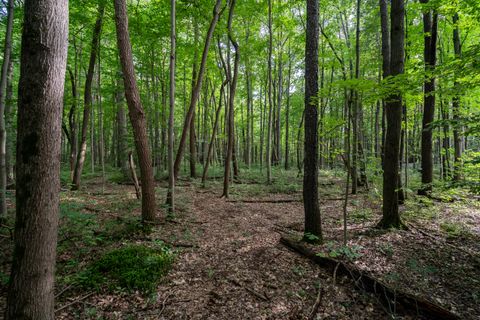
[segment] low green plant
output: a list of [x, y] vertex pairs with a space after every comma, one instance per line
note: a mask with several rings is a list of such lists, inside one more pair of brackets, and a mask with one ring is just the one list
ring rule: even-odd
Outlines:
[[456, 238], [467, 235], [468, 231], [466, 229], [461, 223], [449, 222], [442, 222], [440, 225], [440, 229], [446, 233], [448, 237], [452, 238]]
[[109, 289], [126, 289], [127, 291], [138, 290], [145, 292], [151, 292], [156, 286], [162, 278], [170, 269], [174, 259], [174, 253], [166, 246], [149, 247], [138, 245], [129, 245], [108, 252], [99, 259], [87, 267], [87, 269], [79, 273], [74, 280], [81, 286], [95, 289], [99, 289], [108, 284]]

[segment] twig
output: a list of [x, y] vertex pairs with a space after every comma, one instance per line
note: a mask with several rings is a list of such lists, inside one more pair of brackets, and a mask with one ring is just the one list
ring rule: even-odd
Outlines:
[[315, 317], [321, 305], [324, 291], [324, 289], [323, 287], [319, 287], [319, 289], [317, 297], [314, 305], [310, 314], [308, 318], [308, 320], [314, 320]]
[[68, 286], [63, 289], [58, 293], [55, 295], [55, 299], [56, 299], [60, 296], [65, 292], [71, 288], [72, 288], [72, 285], [70, 285]]
[[66, 308], [82, 301], [89, 297], [95, 293], [94, 291], [91, 292], [67, 304], [55, 310], [55, 314], [56, 313]]
[[161, 307], [159, 314], [158, 312], [158, 316], [160, 316], [162, 314], [166, 307], [166, 303], [170, 297], [174, 295], [174, 293], [171, 293], [170, 295], [169, 293], [163, 301], [162, 304], [162, 309]]

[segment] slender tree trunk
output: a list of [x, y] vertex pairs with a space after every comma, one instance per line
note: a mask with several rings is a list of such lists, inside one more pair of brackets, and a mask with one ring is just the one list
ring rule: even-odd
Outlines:
[[225, 162], [224, 185], [222, 197], [228, 198], [229, 196], [230, 164], [232, 161], [235, 145], [234, 146], [235, 141], [234, 134], [235, 136], [234, 125], [234, 108], [236, 88], [238, 76], [238, 72], [240, 57], [239, 47], [236, 41], [233, 36], [232, 27], [232, 23], [234, 11], [236, 0], [231, 0], [230, 5], [229, 15], [228, 22], [228, 38], [235, 50], [234, 65], [234, 70], [232, 78], [231, 76], [230, 88], [229, 101], [228, 108], [229, 106], [228, 119], [228, 135], [227, 154]]
[[202, 185], [205, 185], [208, 173], [208, 169], [213, 155], [213, 150], [215, 142], [215, 139], [218, 128], [223, 97], [224, 93], [224, 89], [228, 82], [229, 81], [224, 81], [222, 84], [220, 91], [220, 95], [219, 104], [215, 114], [215, 118], [214, 123], [212, 130], [212, 135], [208, 148], [207, 156], [205, 161], [204, 163], [204, 167], [202, 177]]
[[[422, 187], [417, 191], [421, 195], [426, 195], [432, 190], [433, 174], [433, 145], [431, 124], [434, 120], [435, 106], [435, 78], [431, 73], [434, 71], [436, 63], [437, 26], [438, 14], [429, 9], [423, 13], [424, 33], [424, 51], [425, 73], [426, 71], [424, 86], [424, 108], [422, 126], [421, 155]], [[421, 0], [420, 2], [425, 4], [429, 2], [428, 0]]]
[[7, 135], [5, 118], [6, 114], [5, 112], [6, 102], [6, 91], [8, 79], [8, 71], [10, 63], [12, 47], [13, 18], [14, 14], [14, 0], [8, 0], [7, 9], [7, 22], [4, 47], [3, 58], [0, 81], [0, 221], [6, 216], [7, 210], [6, 199], [7, 177], [6, 155], [7, 151], [6, 149], [7, 145]]
[[172, 215], [175, 210], [175, 187], [174, 164], [174, 121], [175, 99], [175, 77], [176, 55], [176, 0], [171, 0], [171, 37], [170, 60], [170, 78], [169, 111], [168, 134], [168, 162], [169, 182], [166, 203], [168, 207], [168, 215]]
[[61, 130], [65, 73], [66, 69], [68, 38], [68, 1], [48, 0], [26, 0], [23, 7], [24, 15], [21, 55], [21, 65], [18, 96], [18, 116], [17, 121], [18, 137], [17, 150], [16, 215], [12, 269], [7, 299], [6, 320], [23, 319], [54, 320], [54, 280], [59, 210], [61, 137]]
[[174, 166], [175, 179], [177, 178], [181, 163], [185, 147], [186, 139], [195, 108], [196, 104], [198, 100], [205, 72], [207, 62], [207, 58], [210, 45], [213, 34], [218, 21], [223, 11], [221, 8], [222, 0], [217, 0], [213, 12], [213, 16], [211, 21], [209, 27], [206, 38], [199, 71], [195, 86], [192, 93], [191, 98], [190, 105], [187, 113], [185, 117], [184, 125], [177, 152], [175, 161]]
[[[457, 182], [463, 180], [462, 173], [462, 143], [461, 134], [462, 128], [456, 124], [453, 128], [454, 159], [454, 169], [453, 180]], [[462, 53], [460, 34], [458, 24], [459, 17], [457, 13], [453, 17], [454, 26], [453, 37], [454, 51], [456, 59], [461, 59]], [[453, 99], [452, 107], [453, 111], [453, 121], [458, 122], [460, 118], [460, 97], [456, 94]], [[454, 81], [454, 92], [457, 93], [460, 88], [458, 81]]]
[[126, 116], [123, 101], [122, 95], [124, 95], [123, 91], [119, 88], [115, 95], [116, 96], [117, 112], [116, 116], [117, 128], [117, 156], [118, 160], [117, 165], [119, 165], [121, 169], [123, 175], [126, 180], [129, 176], [128, 150], [127, 141], [128, 137]]
[[321, 215], [320, 214], [318, 194], [318, 88], [318, 52], [319, 30], [319, 5], [318, 0], [309, 0], [307, 3], [307, 21], [306, 38], [305, 61], [305, 135], [304, 150], [305, 148], [304, 163], [303, 196], [305, 215], [305, 239], [311, 241], [311, 235], [317, 237], [318, 241], [322, 241]]
[[289, 155], [290, 151], [289, 140], [290, 130], [289, 132], [290, 118], [290, 91], [291, 79], [292, 63], [293, 57], [291, 54], [290, 42], [289, 45], [289, 55], [288, 53], [289, 60], [288, 73], [287, 77], [286, 92], [286, 107], [285, 130], [285, 170], [289, 170], [290, 168], [290, 160]]
[[270, 184], [272, 182], [271, 173], [272, 158], [271, 153], [272, 149], [271, 145], [272, 135], [272, 114], [273, 110], [272, 95], [272, 51], [273, 41], [272, 18], [272, 0], [268, 0], [268, 25], [269, 33], [268, 56], [268, 93], [268, 118], [267, 123], [268, 127], [267, 134], [266, 159], [267, 165], [267, 184]]
[[[398, 193], [399, 166], [400, 144], [402, 113], [402, 95], [398, 92], [394, 92], [388, 99], [386, 105], [387, 129], [386, 134], [384, 163], [383, 186], [383, 217], [379, 224], [381, 228], [399, 227], [402, 225], [399, 214]], [[391, 9], [391, 38], [390, 71], [392, 76], [396, 76], [404, 73], [404, 61], [405, 21], [404, 23], [405, 13], [404, 0], [392, 0]]]
[[122, 67], [126, 100], [129, 110], [129, 116], [132, 124], [136, 148], [140, 166], [142, 189], [142, 221], [154, 221], [156, 216], [155, 191], [153, 172], [151, 161], [151, 156], [149, 148], [146, 127], [145, 113], [141, 104], [139, 93], [135, 77], [128, 27], [128, 19], [126, 7], [126, 0], [115, 0], [114, 4], [115, 10], [115, 17], [117, 38], [120, 60]]
[[6, 95], [5, 112], [5, 119], [7, 136], [10, 135], [6, 142], [6, 152], [5, 156], [6, 160], [7, 184], [15, 181], [14, 173], [14, 162], [13, 157], [14, 151], [16, 144], [16, 137], [15, 132], [13, 126], [13, 119], [12, 108], [14, 103], [13, 98], [13, 65], [12, 58], [10, 58], [7, 79]]
[[[103, 2], [100, 2], [98, 10], [98, 16], [94, 27], [92, 40], [89, 64], [85, 82], [84, 101], [84, 107], [83, 118], [80, 142], [80, 147], [78, 151], [74, 175], [72, 185], [72, 190], [78, 190], [80, 187], [81, 179], [87, 148], [87, 136], [90, 117], [92, 110], [92, 84], [95, 66], [95, 61], [97, 57], [97, 52], [100, 41], [100, 37], [104, 12], [104, 6]], [[93, 146], [93, 141], [91, 141], [91, 142]]]

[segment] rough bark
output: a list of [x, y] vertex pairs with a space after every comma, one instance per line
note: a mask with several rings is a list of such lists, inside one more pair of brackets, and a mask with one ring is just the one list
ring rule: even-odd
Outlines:
[[[398, 194], [399, 164], [401, 127], [402, 115], [402, 95], [398, 92], [394, 92], [388, 98], [385, 109], [387, 121], [387, 125], [384, 150], [383, 199], [383, 217], [379, 225], [384, 228], [397, 227], [401, 226], [401, 222], [399, 213]], [[392, 0], [391, 9], [391, 36], [390, 72], [392, 76], [403, 74], [404, 70], [404, 50], [405, 32], [404, 17], [405, 13], [404, 0]]]
[[151, 158], [146, 129], [146, 124], [145, 113], [142, 106], [136, 81], [128, 28], [128, 19], [126, 5], [126, 0], [115, 0], [114, 4], [115, 10], [115, 19], [116, 25], [117, 41], [122, 68], [126, 100], [129, 110], [129, 115], [132, 126], [141, 175], [142, 193], [142, 221], [154, 221], [156, 216], [155, 193], [155, 188]]
[[18, 117], [17, 122], [18, 134], [16, 170], [17, 177], [16, 188], [16, 219], [14, 235], [15, 245], [7, 301], [6, 320], [16, 319], [54, 320], [54, 280], [59, 209], [60, 177], [61, 129], [65, 73], [66, 69], [68, 38], [68, 0], [25, 0], [24, 5], [24, 16], [21, 53], [21, 64], [18, 97]]
[[318, 52], [319, 30], [319, 5], [318, 0], [309, 0], [307, 3], [307, 20], [305, 58], [305, 131], [304, 151], [305, 149], [304, 162], [303, 197], [304, 201], [305, 221], [305, 239], [309, 240], [308, 234], [318, 237], [320, 242], [322, 239], [322, 233], [318, 194], [318, 88]]

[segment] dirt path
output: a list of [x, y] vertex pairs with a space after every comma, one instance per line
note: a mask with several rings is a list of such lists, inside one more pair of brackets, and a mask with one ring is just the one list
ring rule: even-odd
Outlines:
[[180, 254], [174, 267], [159, 291], [160, 310], [155, 316], [155, 310], [146, 311], [142, 317], [156, 319], [161, 310], [161, 316], [167, 319], [303, 319], [309, 315], [317, 297], [318, 285], [323, 289], [323, 299], [318, 314], [323, 319], [379, 319], [387, 317], [376, 303], [352, 289], [351, 284], [342, 284], [342, 278], [334, 286], [332, 277], [326, 274], [317, 266], [289, 251], [279, 244], [279, 234], [275, 233], [276, 224], [287, 225], [293, 221], [301, 221], [301, 203], [278, 204], [248, 203], [230, 203], [211, 193], [200, 193], [190, 190], [191, 212], [179, 219], [179, 223], [174, 225], [170, 235], [183, 236], [182, 242], [190, 241], [199, 247], [185, 250]]

